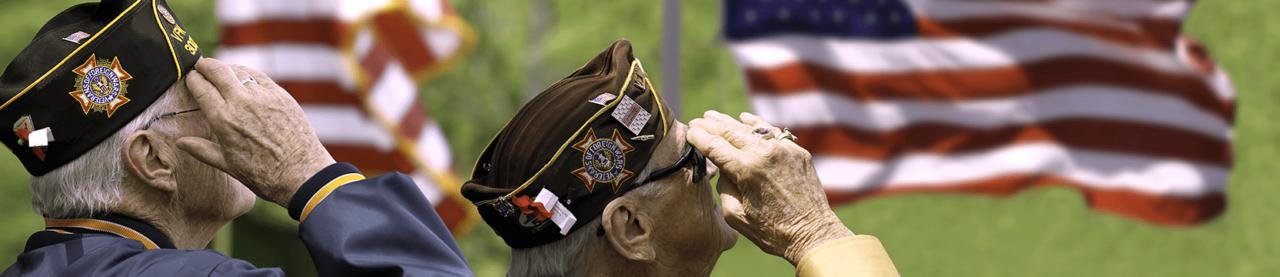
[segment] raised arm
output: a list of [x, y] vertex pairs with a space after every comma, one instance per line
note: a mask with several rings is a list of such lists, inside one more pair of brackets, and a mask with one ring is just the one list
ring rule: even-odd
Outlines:
[[717, 185], [726, 221], [733, 227], [767, 253], [783, 257], [797, 267], [797, 276], [898, 276], [897, 270], [877, 238], [866, 235], [856, 235], [842, 223], [830, 208], [808, 152], [783, 136], [783, 132], [754, 114], [742, 113], [740, 122], [727, 115], [714, 111], [707, 111], [702, 118], [693, 120], [687, 137], [690, 143], [705, 153], [720, 169], [722, 176]]
[[[289, 209], [291, 216], [300, 221], [300, 235], [322, 276], [456, 276], [473, 274], [456, 242], [431, 205], [411, 179], [402, 174], [393, 173], [367, 179], [354, 167], [345, 163], [336, 163], [321, 144], [301, 108], [289, 94], [264, 74], [246, 67], [229, 65], [206, 57], [195, 65], [197, 72], [187, 78], [188, 86], [205, 115], [209, 127], [216, 137], [215, 141], [192, 137], [179, 138], [179, 147], [203, 162], [230, 174], [262, 198]], [[233, 261], [225, 267], [226, 275], [252, 270], [252, 266]]]

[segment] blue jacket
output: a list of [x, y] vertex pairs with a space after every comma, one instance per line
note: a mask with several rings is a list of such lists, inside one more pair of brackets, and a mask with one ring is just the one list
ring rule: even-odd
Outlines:
[[[299, 236], [307, 247], [321, 276], [469, 276], [473, 273], [451, 234], [429, 202], [409, 177], [398, 172], [365, 179], [351, 164], [337, 163], [326, 168], [308, 180], [293, 197], [288, 208], [291, 216], [300, 221]], [[144, 222], [120, 215], [109, 214], [101, 217], [86, 219], [46, 219], [47, 229], [33, 234], [14, 264], [1, 273], [1, 277], [18, 276], [285, 276], [279, 268], [258, 268], [246, 261], [234, 259], [213, 250], [178, 250], [160, 231]]]

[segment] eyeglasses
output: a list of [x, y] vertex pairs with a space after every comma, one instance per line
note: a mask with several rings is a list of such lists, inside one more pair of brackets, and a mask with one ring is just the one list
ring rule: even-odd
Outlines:
[[194, 109], [182, 111], [166, 113], [157, 115], [152, 117], [140, 130], [148, 130], [149, 128], [155, 121], [165, 117], [175, 116], [175, 115], [198, 111], [201, 110], [198, 108]]
[[[690, 182], [695, 183], [702, 181], [706, 176], [707, 167], [705, 156], [691, 144], [687, 144], [685, 153], [681, 158], [672, 165], [653, 171], [645, 181], [646, 183], [662, 179], [686, 167], [692, 167], [693, 175]], [[624, 194], [645, 184], [639, 184], [624, 189], [619, 195]]]
[[684, 155], [674, 164], [654, 171], [647, 180], [652, 181], [661, 179], [669, 175], [674, 173], [683, 168], [692, 166], [694, 172], [692, 178], [691, 182], [700, 182], [706, 176], [706, 159], [704, 155], [693, 146], [687, 143]]

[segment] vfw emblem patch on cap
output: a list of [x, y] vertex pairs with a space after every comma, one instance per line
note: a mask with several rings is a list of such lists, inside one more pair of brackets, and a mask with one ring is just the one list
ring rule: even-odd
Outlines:
[[625, 163], [625, 154], [636, 149], [624, 141], [620, 133], [615, 129], [611, 137], [607, 138], [597, 138], [593, 130], [589, 130], [583, 140], [575, 144], [574, 148], [583, 152], [583, 167], [572, 172], [577, 177], [582, 180], [589, 191], [593, 191], [595, 183], [605, 183], [610, 184], [614, 193], [616, 193], [624, 181], [635, 174], [624, 169]]
[[126, 81], [133, 78], [121, 66], [117, 57], [110, 60], [104, 59], [97, 59], [95, 55], [91, 55], [85, 63], [73, 70], [78, 76], [76, 80], [76, 86], [79, 90], [69, 93], [80, 103], [85, 115], [90, 111], [101, 112], [105, 111], [109, 118], [121, 106], [131, 101], [125, 97], [127, 86]]

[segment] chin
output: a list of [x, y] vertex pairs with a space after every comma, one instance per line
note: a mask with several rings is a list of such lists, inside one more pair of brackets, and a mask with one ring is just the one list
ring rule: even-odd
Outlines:
[[227, 199], [224, 200], [223, 208], [226, 212], [227, 219], [234, 219], [249, 212], [253, 207], [257, 198], [255, 194], [245, 186], [233, 178], [224, 173], [224, 177], [227, 185], [226, 189]]
[[255, 194], [246, 187], [233, 179], [232, 180], [232, 188], [235, 192], [237, 196], [236, 203], [233, 207], [234, 212], [233, 217], [238, 217], [245, 214], [251, 210], [255, 204], [257, 197]]
[[255, 205], [256, 197], [254, 194], [250, 193], [240, 199], [235, 207], [235, 211], [232, 217], [235, 218], [243, 215], [249, 212], [253, 207]]
[[722, 251], [726, 251], [733, 248], [738, 240], [739, 233], [735, 230], [728, 227], [721, 229], [721, 239]]

